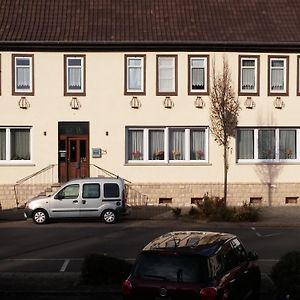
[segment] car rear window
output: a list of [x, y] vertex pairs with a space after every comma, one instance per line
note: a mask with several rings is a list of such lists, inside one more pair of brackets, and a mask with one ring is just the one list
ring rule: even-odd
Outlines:
[[175, 282], [184, 282], [188, 283], [199, 282], [204, 282], [209, 279], [208, 272], [208, 267], [207, 258], [197, 255], [183, 255], [160, 253], [142, 253], [139, 258], [134, 272], [135, 277], [139, 278], [168, 281]]

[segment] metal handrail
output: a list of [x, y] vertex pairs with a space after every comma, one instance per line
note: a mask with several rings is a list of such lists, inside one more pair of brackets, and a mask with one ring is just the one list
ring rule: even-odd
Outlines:
[[112, 177], [120, 178], [124, 180], [125, 182], [130, 183], [132, 182], [128, 180], [119, 176], [119, 175], [113, 173], [109, 171], [94, 164], [90, 164], [90, 166], [93, 166], [104, 173]]
[[55, 168], [58, 165], [56, 164], [51, 164], [46, 167], [40, 170], [25, 177], [17, 181], [16, 182], [14, 185], [14, 192], [16, 204], [17, 209], [19, 205], [19, 202], [17, 190], [17, 186], [19, 186], [29, 180], [50, 170]]

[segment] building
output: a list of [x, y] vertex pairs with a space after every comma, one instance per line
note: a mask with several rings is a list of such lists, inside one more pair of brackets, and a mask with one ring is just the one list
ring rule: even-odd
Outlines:
[[205, 193], [222, 196], [223, 170], [222, 148], [218, 146], [210, 132], [209, 103], [211, 72], [213, 64], [219, 69], [225, 56], [228, 61], [235, 91], [242, 107], [236, 137], [232, 139], [229, 172], [228, 204], [239, 205], [245, 202], [266, 205], [299, 205], [300, 187], [300, 123], [298, 113], [300, 105], [299, 63], [300, 55], [300, 2], [293, 0], [247, 0], [163, 0], [44, 0], [10, 1], [0, 0], [1, 109], [0, 118], [0, 202], [3, 209], [23, 204], [29, 194], [37, 193], [51, 182], [63, 182], [74, 177], [95, 176], [111, 173], [126, 179], [137, 193], [131, 195], [133, 202], [139, 193], [149, 204], [170, 203], [175, 206], [188, 205], [201, 199]]

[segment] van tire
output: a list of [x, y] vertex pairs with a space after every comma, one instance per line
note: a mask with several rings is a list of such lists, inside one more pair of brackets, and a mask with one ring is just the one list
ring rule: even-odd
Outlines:
[[114, 210], [105, 210], [104, 212], [103, 210], [102, 216], [101, 218], [103, 222], [107, 223], [105, 224], [110, 224], [115, 223], [117, 218], [116, 213]]
[[49, 218], [47, 212], [45, 210], [41, 209], [38, 209], [34, 211], [32, 215], [32, 219], [34, 222], [35, 223], [40, 225], [43, 224], [47, 223]]

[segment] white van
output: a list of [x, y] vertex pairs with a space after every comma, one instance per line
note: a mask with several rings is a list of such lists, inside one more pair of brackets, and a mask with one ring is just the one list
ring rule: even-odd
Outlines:
[[47, 197], [36, 197], [30, 200], [26, 203], [25, 212], [24, 214], [25, 218], [32, 218], [36, 224], [43, 224], [54, 218], [66, 218], [71, 217], [75, 218], [84, 217], [98, 217], [106, 223], [113, 223], [120, 217], [127, 214], [127, 211], [125, 195], [125, 186], [123, 180], [119, 178], [85, 178], [70, 181], [65, 184], [56, 192], [52, 195]]

